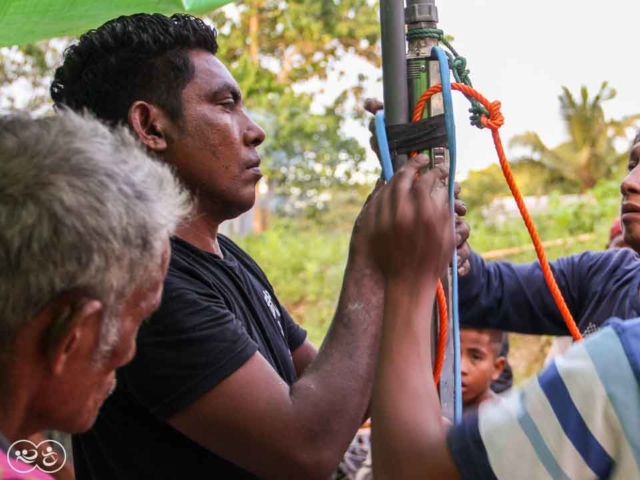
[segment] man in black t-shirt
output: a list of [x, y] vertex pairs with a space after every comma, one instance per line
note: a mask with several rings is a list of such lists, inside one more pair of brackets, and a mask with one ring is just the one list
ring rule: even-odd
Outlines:
[[[257, 147], [264, 141], [265, 132], [244, 113], [239, 85], [216, 56], [216, 31], [189, 15], [138, 15], [118, 18], [85, 35], [66, 52], [63, 65], [57, 70], [51, 90], [56, 105], [88, 110], [106, 121], [127, 124], [147, 149], [171, 165], [197, 200], [197, 212], [177, 229], [161, 307], [139, 332], [136, 359], [118, 374], [118, 387], [104, 406], [93, 430], [73, 439], [78, 479], [285, 478], [327, 478], [337, 465], [367, 413], [380, 334], [384, 280], [372, 261], [369, 248], [373, 222], [364, 219], [354, 227], [342, 291], [333, 322], [319, 354], [281, 305], [264, 273], [247, 254], [218, 232], [219, 224], [249, 210], [255, 202], [255, 187], [261, 176]], [[459, 244], [464, 243], [468, 234], [463, 224]]]

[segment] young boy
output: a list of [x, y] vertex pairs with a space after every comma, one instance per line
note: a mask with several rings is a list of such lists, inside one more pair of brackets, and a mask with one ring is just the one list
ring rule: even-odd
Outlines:
[[491, 389], [492, 382], [498, 379], [505, 367], [506, 359], [501, 353], [504, 334], [498, 330], [484, 329], [462, 329], [460, 333], [462, 386], [462, 399], [465, 412], [475, 410], [481, 402], [498, 396]]

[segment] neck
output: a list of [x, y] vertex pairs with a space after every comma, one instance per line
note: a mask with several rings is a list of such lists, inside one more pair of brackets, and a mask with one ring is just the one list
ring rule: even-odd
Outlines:
[[470, 410], [474, 410], [478, 408], [481, 403], [492, 398], [496, 397], [496, 395], [489, 387], [486, 391], [479, 395], [469, 403], [464, 405], [464, 411]]
[[197, 211], [192, 218], [180, 224], [176, 230], [176, 236], [202, 250], [207, 252], [214, 253], [222, 257], [222, 252], [218, 244], [217, 236], [219, 226], [221, 222], [214, 221], [205, 214], [199, 211]]
[[[34, 417], [29, 399], [31, 392], [30, 386], [25, 382], [15, 381], [15, 377], [10, 379], [3, 379], [3, 383], [10, 386], [4, 390], [0, 404], [0, 431], [5, 438], [11, 443], [17, 440], [26, 438], [37, 429], [30, 425], [30, 420]], [[28, 372], [22, 372], [28, 375], [24, 378], [29, 379]]]

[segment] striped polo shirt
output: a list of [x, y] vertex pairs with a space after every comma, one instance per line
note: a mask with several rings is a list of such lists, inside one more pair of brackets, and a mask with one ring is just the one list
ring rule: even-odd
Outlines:
[[622, 321], [614, 318], [602, 329], [582, 342], [575, 344], [568, 352], [546, 368], [539, 377], [532, 379], [497, 402], [486, 402], [480, 406], [477, 414], [465, 417], [462, 424], [451, 430], [448, 437], [449, 448], [463, 479], [507, 479], [511, 480], [562, 479], [640, 479], [640, 319]]

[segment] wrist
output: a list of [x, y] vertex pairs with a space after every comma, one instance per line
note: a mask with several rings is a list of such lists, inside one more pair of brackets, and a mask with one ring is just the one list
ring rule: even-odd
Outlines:
[[434, 298], [439, 279], [436, 275], [430, 276], [424, 275], [420, 276], [410, 277], [404, 276], [389, 276], [385, 277], [385, 292], [390, 296], [398, 295], [413, 299], [417, 301], [423, 299], [427, 301]]
[[383, 282], [383, 275], [379, 268], [371, 256], [363, 253], [357, 253], [352, 249], [349, 253], [347, 261], [346, 270], [348, 272], [368, 277], [369, 276], [380, 278]]

